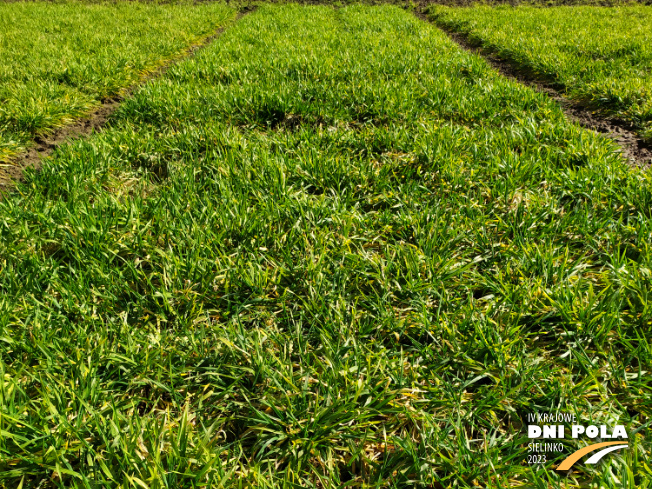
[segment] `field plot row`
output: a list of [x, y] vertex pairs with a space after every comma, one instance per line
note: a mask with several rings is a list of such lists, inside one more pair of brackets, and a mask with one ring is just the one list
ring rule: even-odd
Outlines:
[[501, 7], [450, 8], [438, 6], [431, 8], [430, 15], [439, 23], [468, 35], [471, 39], [533, 74], [564, 87], [570, 96], [607, 115], [615, 115], [632, 123], [644, 138], [652, 142], [652, 8], [648, 6], [630, 6], [608, 8], [578, 7], [539, 8], [535, 7]]
[[235, 17], [235, 11], [223, 4], [210, 3], [193, 6], [181, 3], [165, 4], [120, 2], [91, 4], [77, 1], [58, 2], [26, 2], [2, 3], [0, 10], [0, 124], [0, 164], [18, 153], [36, 136], [89, 112], [104, 98], [117, 94], [119, 90], [136, 82], [167, 59]]
[[[649, 344], [652, 182], [646, 173], [626, 167], [613, 143], [569, 123], [557, 105], [541, 94], [497, 75], [482, 59], [460, 50], [443, 32], [396, 7], [309, 7], [263, 6], [228, 29], [217, 42], [145, 86], [123, 104], [111, 126], [98, 135], [60, 147], [49, 161], [0, 203], [0, 368], [2, 397], [0, 479], [10, 486], [48, 480], [51, 485], [161, 487], [318, 487], [420, 487], [516, 486], [561, 487], [574, 481], [527, 464], [521, 421], [525, 413], [566, 408], [584, 420], [616, 419], [635, 430], [650, 416], [652, 352]], [[642, 431], [630, 439], [630, 449], [598, 466], [580, 465], [580, 478], [591, 475], [596, 483], [649, 488], [650, 442]]]

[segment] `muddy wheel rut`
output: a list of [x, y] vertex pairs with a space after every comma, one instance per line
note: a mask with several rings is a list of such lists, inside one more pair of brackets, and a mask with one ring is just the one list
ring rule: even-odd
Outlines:
[[568, 119], [588, 129], [614, 140], [620, 146], [622, 155], [631, 165], [646, 168], [652, 165], [652, 145], [641, 138], [636, 132], [632, 124], [627, 121], [611, 117], [602, 117], [597, 113], [580, 103], [569, 99], [562, 94], [553, 83], [539, 79], [518, 68], [515, 64], [496, 56], [493, 52], [469, 40], [468, 36], [432, 21], [422, 12], [415, 12], [416, 16], [425, 21], [434, 24], [465, 50], [481, 56], [491, 64], [493, 68], [504, 76], [544, 93], [560, 105]]
[[[139, 88], [151, 80], [161, 76], [173, 66], [190, 58], [216, 40], [228, 27], [220, 27], [211, 34], [190, 46], [181, 54], [175, 57], [158, 68], [137, 83], [121, 91], [118, 95], [102, 100], [101, 105], [89, 114], [67, 125], [57, 128], [45, 135], [35, 138], [27, 151], [13, 158], [7, 163], [0, 165], [0, 198], [8, 191], [15, 187], [16, 182], [21, 181], [25, 170], [29, 168], [37, 169], [41, 166], [43, 159], [51, 155], [58, 146], [72, 139], [81, 138], [102, 130], [111, 116], [118, 108], [122, 102], [128, 98]], [[244, 16], [254, 11], [255, 7], [246, 7], [237, 14], [234, 24]]]

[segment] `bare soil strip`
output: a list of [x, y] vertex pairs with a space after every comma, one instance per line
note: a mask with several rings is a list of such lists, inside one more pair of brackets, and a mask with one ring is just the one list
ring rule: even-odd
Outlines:
[[[0, 165], [0, 197], [22, 179], [25, 169], [30, 168], [40, 168], [43, 159], [51, 155], [58, 146], [71, 139], [87, 136], [102, 129], [110, 117], [117, 109], [122, 101], [129, 97], [135, 90], [152, 79], [161, 76], [174, 65], [191, 57], [217, 39], [227, 27], [221, 27], [212, 34], [204, 38], [199, 42], [190, 46], [182, 55], [177, 56], [155, 70], [139, 82], [123, 90], [116, 96], [103, 100], [101, 105], [90, 114], [68, 125], [56, 129], [51, 133], [36, 138], [33, 145], [23, 154], [13, 159], [8, 163]], [[252, 12], [255, 8], [244, 7], [238, 14], [235, 22], [248, 13]]]
[[[436, 25], [461, 47], [466, 50], [482, 56], [497, 70], [504, 76], [515, 80], [546, 94], [560, 105], [569, 120], [614, 140], [621, 146], [623, 157], [634, 166], [647, 167], [652, 166], [652, 144], [645, 141], [636, 133], [633, 126], [628, 122], [616, 118], [602, 117], [580, 103], [568, 99], [551, 83], [537, 78], [519, 68], [512, 63], [498, 57], [489, 50], [470, 41], [466, 35], [452, 30], [435, 22]], [[432, 22], [426, 15], [420, 12], [414, 12], [418, 17], [428, 22]]]

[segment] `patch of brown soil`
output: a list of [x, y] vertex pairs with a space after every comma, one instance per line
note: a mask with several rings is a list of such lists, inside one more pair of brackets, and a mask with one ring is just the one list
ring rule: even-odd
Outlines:
[[[103, 100], [101, 105], [87, 116], [61, 128], [57, 129], [45, 136], [37, 137], [26, 153], [11, 159], [9, 163], [0, 166], [0, 197], [14, 186], [16, 182], [21, 180], [25, 169], [30, 168], [38, 169], [41, 165], [43, 158], [50, 156], [59, 145], [70, 139], [84, 137], [102, 129], [110, 117], [117, 109], [121, 102], [133, 94], [135, 90], [150, 80], [163, 74], [174, 65], [191, 57], [214, 41], [226, 29], [222, 26], [212, 34], [191, 46], [182, 55], [175, 58], [158, 68], [138, 83], [124, 90], [120, 94], [108, 99]], [[236, 18], [236, 22], [242, 17], [256, 8], [247, 7], [241, 9]]]
[[[648, 167], [652, 164], [652, 145], [644, 140], [638, 135], [630, 122], [616, 118], [604, 117], [582, 104], [567, 98], [559, 91], [559, 87], [548, 81], [539, 79], [526, 71], [520, 69], [510, 62], [500, 58], [490, 51], [469, 41], [468, 37], [458, 32], [453, 31], [442, 25], [437, 26], [448, 34], [456, 43], [466, 50], [482, 56], [498, 71], [504, 76], [524, 84], [546, 94], [560, 105], [568, 119], [600, 134], [609, 137], [619, 144], [626, 160], [635, 166]], [[424, 21], [432, 22], [422, 11], [415, 14]]]
[[586, 128], [611, 138], [620, 145], [623, 156], [632, 164], [636, 166], [647, 167], [652, 166], [652, 144], [642, 139], [637, 133], [634, 126], [628, 121], [616, 118], [601, 117], [586, 107], [578, 103], [571, 101], [563, 96], [555, 89], [539, 85], [540, 90], [548, 93], [550, 97], [560, 104], [568, 118]]
[[27, 152], [13, 159], [7, 164], [0, 167], [0, 195], [13, 186], [15, 182], [20, 180], [25, 169], [32, 167], [39, 168], [42, 159], [50, 155], [57, 146], [69, 139], [87, 135], [103, 127], [109, 117], [118, 107], [122, 97], [108, 100], [92, 113], [85, 118], [63, 127], [46, 136], [37, 137], [34, 141], [35, 144], [30, 147]]
[[602, 7], [616, 6], [630, 4], [652, 4], [652, 0], [416, 0], [415, 3], [422, 8], [435, 4], [448, 6], [463, 7], [477, 5], [501, 5], [549, 7], [564, 6], [575, 6], [582, 5]]

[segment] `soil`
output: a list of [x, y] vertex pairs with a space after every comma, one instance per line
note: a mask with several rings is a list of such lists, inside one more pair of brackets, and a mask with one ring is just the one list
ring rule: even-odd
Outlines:
[[477, 4], [486, 5], [511, 5], [513, 6], [524, 5], [543, 7], [584, 5], [608, 7], [629, 4], [639, 4], [648, 5], [652, 4], [652, 0], [414, 0], [414, 3], [423, 9], [430, 5], [460, 6], [465, 7]]
[[48, 156], [55, 150], [57, 146], [69, 139], [87, 135], [102, 128], [121, 102], [122, 98], [115, 98], [106, 101], [92, 113], [84, 118], [61, 128], [46, 136], [40, 136], [35, 139], [33, 144], [26, 152], [11, 160], [9, 164], [0, 167], [0, 195], [13, 186], [15, 182], [21, 180], [25, 169], [32, 167], [36, 168], [40, 167], [42, 159]]
[[[226, 29], [222, 26], [212, 34], [189, 48], [187, 53], [170, 61], [157, 69], [139, 83], [128, 88], [119, 95], [103, 100], [101, 105], [90, 114], [70, 124], [57, 129], [44, 136], [38, 136], [26, 152], [10, 160], [8, 164], [0, 165], [0, 197], [9, 190], [14, 187], [16, 182], [22, 180], [24, 172], [27, 168], [40, 168], [43, 159], [51, 155], [57, 146], [71, 139], [83, 137], [102, 130], [121, 102], [133, 94], [135, 90], [153, 78], [160, 76], [174, 65], [191, 57], [214, 41]], [[236, 21], [256, 8], [247, 7], [240, 9]]]
[[[466, 50], [482, 56], [498, 71], [504, 76], [510, 78], [546, 94], [560, 105], [568, 119], [588, 129], [612, 139], [620, 145], [622, 154], [627, 161], [632, 165], [646, 168], [652, 165], [652, 144], [642, 139], [636, 132], [636, 128], [628, 121], [612, 117], [604, 117], [583, 104], [566, 98], [560, 91], [560, 87], [551, 82], [537, 78], [509, 61], [500, 58], [490, 51], [469, 41], [468, 37], [458, 32], [453, 31], [439, 24], [438, 27], [448, 34], [456, 43]], [[422, 11], [414, 13], [421, 19], [430, 22], [428, 17]]]

